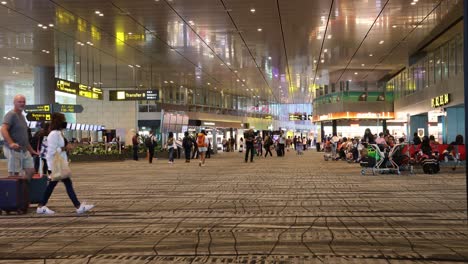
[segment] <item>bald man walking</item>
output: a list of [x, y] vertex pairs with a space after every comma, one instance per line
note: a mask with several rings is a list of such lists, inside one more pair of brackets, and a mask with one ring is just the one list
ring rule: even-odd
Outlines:
[[14, 98], [14, 109], [10, 111], [4, 116], [3, 123], [1, 130], [2, 135], [5, 140], [4, 153], [8, 160], [8, 172], [10, 176], [18, 175], [24, 168], [27, 179], [31, 179], [35, 171], [32, 155], [37, 155], [37, 154], [30, 145], [28, 133], [28, 126], [25, 117], [22, 115], [26, 104], [26, 99], [24, 95], [16, 95]]

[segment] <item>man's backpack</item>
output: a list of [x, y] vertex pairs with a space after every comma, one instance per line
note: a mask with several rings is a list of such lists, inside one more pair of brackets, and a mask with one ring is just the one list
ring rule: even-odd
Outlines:
[[153, 141], [152, 136], [149, 136], [145, 138], [145, 143], [146, 147], [153, 147]]
[[201, 134], [203, 135], [198, 135], [197, 140], [197, 146], [200, 147], [206, 147], [205, 144], [205, 135]]

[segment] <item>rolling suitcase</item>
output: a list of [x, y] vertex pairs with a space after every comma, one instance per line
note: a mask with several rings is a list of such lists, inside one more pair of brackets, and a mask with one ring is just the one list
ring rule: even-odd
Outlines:
[[19, 177], [11, 177], [7, 178], [0, 179], [0, 210], [6, 211], [8, 213], [15, 211], [19, 214], [27, 213], [27, 210], [29, 206], [28, 188], [28, 184], [26, 179]]

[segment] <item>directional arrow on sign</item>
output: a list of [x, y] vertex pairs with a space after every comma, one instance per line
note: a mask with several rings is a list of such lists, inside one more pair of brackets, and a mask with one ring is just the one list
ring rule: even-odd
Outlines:
[[82, 105], [64, 104], [54, 104], [53, 107], [53, 112], [70, 113], [79, 113], [83, 112], [84, 109]]

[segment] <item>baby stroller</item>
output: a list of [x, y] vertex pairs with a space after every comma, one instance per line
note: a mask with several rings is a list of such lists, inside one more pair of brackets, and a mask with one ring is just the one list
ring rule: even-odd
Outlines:
[[389, 155], [389, 161], [396, 167], [398, 167], [398, 173], [399, 175], [401, 171], [409, 171], [411, 175], [412, 174], [414, 173], [414, 168], [411, 162], [411, 160], [409, 152], [409, 145], [407, 144], [397, 144], [390, 150]]
[[324, 146], [324, 159], [325, 161], [332, 160], [333, 158], [332, 150], [332, 146], [330, 141], [327, 141]]
[[389, 158], [389, 153], [385, 151], [385, 149], [382, 150], [378, 145], [374, 144], [369, 144], [367, 147], [367, 155], [362, 156], [360, 164], [362, 168], [361, 172], [362, 176], [366, 174], [368, 170], [371, 170], [373, 175], [377, 173], [394, 172], [400, 174], [399, 168], [397, 164], [390, 159]]

